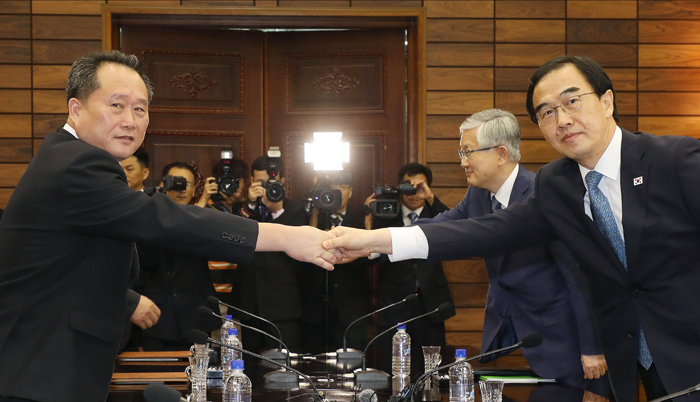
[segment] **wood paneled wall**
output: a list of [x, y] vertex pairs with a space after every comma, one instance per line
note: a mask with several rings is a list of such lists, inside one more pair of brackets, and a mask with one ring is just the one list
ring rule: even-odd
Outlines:
[[[524, 165], [534, 170], [558, 156], [541, 138], [538, 128], [526, 116], [524, 104], [528, 77], [543, 61], [565, 54], [590, 56], [605, 66], [616, 87], [622, 126], [630, 130], [642, 130], [658, 134], [676, 134], [700, 137], [696, 128], [700, 118], [700, 1], [642, 0], [309, 0], [164, 0], [147, 1], [103, 0], [49, 1], [16, 0], [0, 2], [0, 108], [0, 208], [4, 206], [45, 134], [66, 122], [66, 104], [63, 90], [69, 65], [82, 54], [101, 49], [101, 6], [105, 3], [167, 6], [326, 7], [426, 7], [428, 11], [427, 42], [427, 151], [425, 157], [435, 174], [434, 191], [450, 206], [456, 205], [466, 190], [466, 183], [456, 155], [459, 125], [467, 115], [486, 108], [497, 107], [509, 110], [519, 117], [523, 134], [522, 152]], [[459, 315], [447, 322], [449, 343], [479, 347], [487, 280], [481, 260], [445, 263]]]

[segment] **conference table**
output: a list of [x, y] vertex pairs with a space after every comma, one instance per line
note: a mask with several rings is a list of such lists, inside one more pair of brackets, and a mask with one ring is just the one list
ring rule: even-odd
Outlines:
[[[406, 384], [387, 378], [386, 382], [358, 383], [354, 381], [353, 370], [362, 365], [359, 360], [340, 360], [321, 354], [316, 356], [306, 355], [292, 360], [292, 367], [308, 376], [327, 401], [348, 402], [360, 402], [359, 392], [364, 389], [373, 389], [376, 393], [378, 402], [386, 401]], [[183, 373], [187, 364], [186, 359], [181, 358], [177, 361], [154, 363], [145, 362], [135, 363], [122, 362], [117, 365], [115, 377], [107, 399], [108, 402], [144, 402], [143, 390], [150, 381], [164, 383], [180, 391], [184, 397], [189, 393], [189, 383]], [[281, 402], [290, 399], [297, 402], [310, 402], [314, 400], [311, 395], [313, 388], [307, 381], [300, 378], [297, 383], [275, 383], [265, 382], [263, 375], [275, 369], [273, 365], [247, 356], [245, 373], [250, 377], [253, 384], [253, 402]], [[583, 391], [552, 383], [535, 383], [523, 384], [505, 383], [503, 402], [583, 402]], [[531, 373], [526, 366], [508, 366], [508, 359], [487, 364], [473, 363], [476, 374], [510, 373], [515, 375]], [[414, 397], [414, 401], [449, 401], [446, 373], [441, 373], [440, 387], [434, 384], [432, 390], [424, 390]], [[221, 402], [221, 389], [209, 386], [207, 399], [212, 402]], [[475, 381], [476, 402], [480, 401], [478, 381]], [[421, 373], [414, 364], [412, 371], [414, 380]], [[186, 351], [181, 357], [190, 354]], [[607, 401], [601, 398], [596, 401]]]

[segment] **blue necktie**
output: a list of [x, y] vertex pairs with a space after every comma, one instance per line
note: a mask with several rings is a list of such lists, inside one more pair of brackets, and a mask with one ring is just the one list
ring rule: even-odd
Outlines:
[[497, 200], [495, 196], [493, 196], [491, 202], [491, 207], [492, 213], [503, 208], [502, 204]]
[[410, 220], [411, 225], [412, 224], [415, 223], [418, 219], [418, 215], [414, 212], [410, 212], [407, 216]]
[[[598, 186], [603, 176], [599, 172], [591, 171], [586, 176], [586, 180], [590, 202], [591, 212], [595, 224], [613, 248], [616, 254], [627, 271], [627, 265], [626, 254], [624, 241], [617, 226], [610, 204], [605, 196]], [[640, 324], [638, 324], [638, 335], [639, 339], [638, 352], [638, 361], [647, 371], [653, 362]]]

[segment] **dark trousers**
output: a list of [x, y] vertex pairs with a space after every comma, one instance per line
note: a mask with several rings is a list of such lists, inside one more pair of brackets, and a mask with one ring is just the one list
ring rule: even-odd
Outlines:
[[638, 366], [638, 372], [644, 386], [645, 392], [646, 392], [647, 400], [651, 400], [662, 397], [668, 395], [668, 393], [665, 389], [656, 369], [655, 364], [652, 364], [648, 370], [644, 369], [639, 363]]

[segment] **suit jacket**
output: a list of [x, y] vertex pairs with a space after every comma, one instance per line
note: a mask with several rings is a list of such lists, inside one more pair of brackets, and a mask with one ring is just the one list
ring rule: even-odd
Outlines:
[[[399, 301], [415, 291], [418, 282], [427, 311], [432, 311], [442, 304], [448, 302], [453, 304], [451, 293], [441, 263], [437, 262], [430, 263], [423, 260], [409, 260], [396, 262], [383, 262], [379, 275], [377, 287], [379, 306], [382, 307]], [[387, 327], [406, 320], [410, 319], [411, 306], [405, 303], [388, 310], [380, 315], [380, 325]], [[432, 205], [426, 204], [418, 218], [432, 218], [442, 212], [449, 210], [436, 196]], [[391, 219], [373, 218], [373, 229], [404, 226], [403, 218], [400, 213], [397, 217]], [[437, 323], [456, 315], [454, 307], [443, 312], [441, 312], [428, 316], [432, 322]]]
[[[558, 238], [570, 249], [586, 276], [601, 327], [603, 347], [609, 367], [609, 375], [617, 401], [633, 401], [636, 393], [637, 349], [637, 324], [641, 324], [654, 362], [666, 390], [672, 393], [698, 383], [700, 368], [700, 271], [700, 192], [697, 187], [700, 170], [700, 142], [692, 138], [677, 136], [656, 136], [622, 130], [621, 170], [620, 175], [623, 206], [623, 226], [628, 269], [624, 269], [610, 245], [584, 211], [583, 198], [586, 190], [576, 163], [566, 157], [544, 166], [537, 175], [534, 198], [487, 217], [465, 221], [441, 223], [422, 227], [429, 241], [431, 259], [449, 259], [480, 255], [490, 256]], [[700, 400], [696, 394], [681, 401]]]
[[207, 296], [214, 296], [215, 292], [211, 277], [207, 260], [190, 254], [138, 244], [140, 272], [138, 285], [135, 289], [153, 301], [161, 311], [161, 316], [155, 325], [142, 331], [143, 336], [184, 343], [188, 343], [187, 334], [193, 327], [208, 333], [221, 325], [221, 320], [213, 316], [209, 317], [202, 317], [198, 312], [198, 308], [204, 305], [218, 313], [218, 304], [212, 304], [207, 301]]
[[[298, 266], [303, 264], [293, 259], [282, 252], [257, 252], [249, 263], [239, 265], [237, 269], [241, 279], [239, 283], [234, 283], [231, 296], [232, 304], [247, 311], [253, 312], [257, 311], [263, 317], [271, 321], [280, 321], [294, 319], [300, 319], [302, 315], [299, 286], [296, 272]], [[301, 226], [306, 224], [306, 217], [302, 204], [285, 198], [283, 202], [284, 212], [271, 222], [289, 226]], [[249, 317], [242, 317], [232, 310], [233, 315], [243, 319], [249, 319]], [[240, 211], [240, 205], [232, 207], [234, 211]]]
[[130, 276], [135, 279], [138, 266], [134, 240], [224, 260], [239, 260], [251, 257], [257, 240], [257, 226], [255, 222], [221, 214], [196, 207], [181, 207], [162, 194], [151, 197], [129, 188], [123, 170], [115, 158], [105, 151], [83, 142], [62, 129], [47, 136], [14, 191], [0, 225], [0, 367], [4, 368], [0, 377], [0, 394], [40, 401], [100, 401], [106, 398], [122, 331], [127, 318], [127, 294]]
[[[481, 353], [485, 353], [498, 334], [506, 316], [510, 314], [518, 340], [534, 332], [540, 333], [545, 338], [541, 347], [522, 349], [530, 366], [538, 375], [548, 378], [560, 378], [579, 375], [582, 381], [584, 376], [580, 356], [603, 354], [597, 321], [594, 316], [584, 279], [573, 257], [560, 242], [555, 242], [485, 259], [489, 282], [482, 341]], [[486, 189], [470, 187], [463, 200], [454, 208], [431, 219], [417, 221], [418, 225], [462, 219], [474, 218], [491, 214], [491, 192]], [[510, 197], [509, 206], [524, 202], [534, 189], [535, 173], [520, 166]]]

